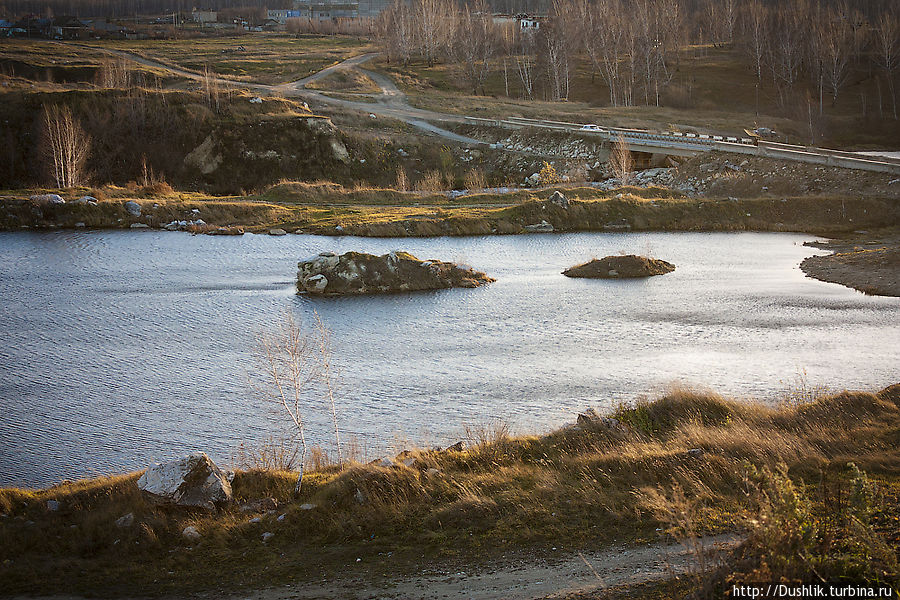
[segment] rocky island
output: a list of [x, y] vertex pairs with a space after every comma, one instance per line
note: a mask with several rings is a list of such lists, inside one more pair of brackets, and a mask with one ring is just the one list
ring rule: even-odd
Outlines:
[[396, 251], [380, 256], [350, 251], [341, 255], [329, 252], [322, 253], [298, 263], [298, 292], [319, 295], [353, 295], [443, 289], [455, 287], [474, 288], [496, 280], [481, 272], [452, 263], [435, 260], [423, 261], [408, 253]]
[[632, 278], [647, 277], [666, 274], [675, 270], [675, 266], [667, 261], [634, 255], [623, 255], [619, 256], [608, 256], [601, 259], [594, 259], [586, 263], [575, 266], [563, 271], [564, 275], [575, 278]]

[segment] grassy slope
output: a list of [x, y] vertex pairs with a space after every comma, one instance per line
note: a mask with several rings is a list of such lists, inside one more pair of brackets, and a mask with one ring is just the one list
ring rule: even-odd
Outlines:
[[[132, 474], [65, 484], [45, 490], [0, 489], [0, 535], [0, 578], [7, 593], [125, 593], [254, 586], [352, 576], [371, 583], [387, 575], [398, 576], [436, 560], [445, 566], [525, 553], [540, 555], [550, 544], [566, 552], [618, 542], [656, 539], [659, 522], [654, 516], [651, 489], [671, 489], [676, 483], [702, 507], [697, 511], [699, 533], [737, 528], [745, 509], [742, 492], [744, 465], [788, 464], [792, 476], [813, 486], [826, 473], [853, 461], [879, 482], [877, 530], [891, 545], [900, 541], [896, 498], [900, 492], [900, 390], [895, 386], [878, 394], [846, 393], [775, 409], [728, 400], [711, 393], [675, 388], [659, 400], [616, 411], [622, 428], [595, 426], [565, 429], [538, 437], [509, 438], [500, 430], [483, 434], [469, 450], [458, 452], [413, 451], [413, 468], [352, 465], [342, 472], [333, 466], [307, 474], [300, 499], [292, 499], [293, 473], [238, 472], [233, 485], [239, 500], [275, 497], [280, 509], [253, 525], [249, 514], [233, 508], [214, 514], [156, 508], [143, 501]], [[193, 545], [178, 535], [187, 524], [198, 528], [204, 537]], [[131, 511], [135, 516], [134, 526], [120, 530], [113, 521]], [[61, 502], [61, 510], [51, 514], [44, 506], [49, 498]], [[260, 540], [263, 531], [276, 533], [267, 544]], [[306, 501], [317, 505], [311, 512], [299, 509]], [[698, 458], [686, 452], [694, 447], [705, 451]], [[274, 514], [287, 515], [280, 523]]]

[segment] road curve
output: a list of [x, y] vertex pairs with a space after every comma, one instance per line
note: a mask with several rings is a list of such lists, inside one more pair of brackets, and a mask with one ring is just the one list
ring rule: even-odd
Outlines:
[[307, 84], [325, 77], [339, 70], [356, 68], [375, 57], [379, 53], [369, 53], [353, 57], [298, 80], [272, 85], [249, 82], [217, 76], [211, 76], [161, 62], [125, 51], [109, 49], [85, 44], [66, 44], [99, 51], [126, 59], [148, 67], [162, 70], [195, 81], [213, 80], [220, 85], [251, 89], [264, 94], [278, 94], [288, 97], [298, 97], [378, 116], [394, 118], [424, 131], [459, 143], [471, 145], [486, 145], [483, 141], [457, 134], [434, 125], [428, 121], [464, 122], [464, 117], [413, 108], [407, 103], [405, 95], [385, 76], [368, 71], [360, 70], [378, 84], [382, 91], [374, 103], [361, 102], [336, 98], [305, 88]]

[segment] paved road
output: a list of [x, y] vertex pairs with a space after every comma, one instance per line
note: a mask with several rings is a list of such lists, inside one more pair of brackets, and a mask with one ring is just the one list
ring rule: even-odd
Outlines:
[[[397, 119], [428, 133], [467, 145], [488, 145], [483, 141], [457, 134], [437, 126], [433, 122], [453, 122], [457, 123], [491, 121], [415, 108], [408, 104], [405, 94], [386, 76], [362, 69], [361, 65], [372, 59], [377, 53], [370, 53], [354, 57], [298, 80], [276, 85], [268, 85], [237, 80], [216, 76], [211, 79], [222, 85], [247, 88], [263, 94], [279, 94], [290, 97], [299, 97], [373, 115]], [[621, 130], [613, 128], [597, 134], [608, 137], [621, 131], [632, 150], [690, 155], [711, 150], [748, 155], [757, 155], [786, 160], [900, 174], [900, 162], [887, 157], [855, 155], [837, 151], [780, 144], [757, 144], [735, 143], [702, 137], [638, 130]], [[381, 88], [381, 94], [373, 95], [374, 103], [337, 98], [304, 87], [309, 83], [342, 69], [356, 69], [371, 78]], [[82, 44], [70, 44], [104, 52], [129, 59], [144, 65], [198, 81], [207, 80], [207, 75], [160, 62], [127, 52]], [[539, 127], [570, 132], [579, 131], [580, 124], [526, 119], [503, 122], [514, 128]]]

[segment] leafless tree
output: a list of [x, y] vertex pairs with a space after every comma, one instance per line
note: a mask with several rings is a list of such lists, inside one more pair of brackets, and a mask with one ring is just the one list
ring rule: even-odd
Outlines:
[[621, 75], [623, 47], [626, 31], [623, 25], [624, 21], [621, 0], [599, 0], [595, 6], [595, 11], [599, 13], [596, 21], [597, 27], [595, 34], [599, 47], [602, 67], [601, 71], [609, 88], [610, 100], [611, 105], [627, 104]]
[[461, 71], [463, 80], [467, 83], [473, 94], [477, 94], [479, 86], [483, 89], [484, 83], [490, 73], [491, 67], [491, 61], [496, 48], [496, 37], [489, 8], [483, 0], [477, 0], [472, 6], [466, 5], [461, 11], [453, 42], [453, 52]]
[[719, 37], [721, 41], [727, 44], [732, 43], [734, 36], [734, 32], [739, 13], [737, 0], [720, 0], [722, 9], [720, 13]]
[[743, 26], [757, 78], [759, 85], [762, 81], [763, 63], [766, 47], [768, 41], [769, 17], [768, 7], [759, 0], [751, 0], [746, 4], [743, 22]]
[[780, 102], [784, 105], [788, 95], [793, 89], [799, 78], [804, 52], [804, 31], [808, 24], [804, 19], [804, 12], [796, 6], [775, 13], [774, 26], [771, 30], [771, 41], [769, 45], [770, 63]]
[[601, 68], [601, 59], [600, 42], [598, 31], [602, 17], [595, 8], [596, 5], [589, 0], [573, 0], [573, 5], [577, 15], [576, 23], [579, 29], [578, 37], [587, 56], [591, 67], [591, 79], [593, 83], [597, 73]]
[[415, 51], [412, 11], [408, 3], [403, 0], [394, 0], [387, 8], [380, 13], [375, 26], [375, 33], [390, 60], [395, 60], [405, 65], [409, 63]]
[[434, 64], [453, 38], [456, 20], [456, 6], [449, 0], [414, 0], [413, 9], [415, 28], [419, 41], [419, 47], [423, 58], [429, 66]]
[[80, 185], [84, 180], [86, 163], [91, 147], [91, 137], [85, 132], [80, 123], [68, 106], [49, 105], [44, 108], [42, 117], [43, 137], [43, 153], [50, 168], [52, 177], [60, 189]]
[[821, 53], [820, 57], [822, 68], [822, 80], [830, 88], [832, 99], [832, 107], [836, 103], [840, 89], [845, 85], [850, 73], [850, 64], [854, 47], [854, 35], [847, 18], [830, 9], [826, 9], [819, 20], [816, 35], [817, 42]]
[[634, 164], [632, 155], [627, 143], [623, 134], [619, 133], [613, 143], [608, 161], [611, 170], [622, 186], [629, 184]]
[[897, 102], [895, 88], [895, 80], [900, 67], [900, 17], [896, 8], [892, 8], [881, 15], [876, 22], [874, 34], [875, 40], [877, 60], [886, 77], [891, 96], [894, 120], [898, 118]]
[[559, 17], [542, 26], [539, 32], [544, 69], [548, 80], [550, 95], [550, 99], [556, 101], [568, 99], [570, 79], [570, 41], [565, 21]]
[[330, 334], [316, 314], [316, 328], [308, 332], [301, 328], [289, 311], [277, 330], [261, 333], [258, 337], [258, 348], [257, 357], [266, 377], [265, 384], [256, 386], [269, 400], [278, 405], [292, 423], [300, 449], [299, 471], [294, 493], [300, 493], [308, 450], [306, 414], [316, 404], [323, 385], [325, 394], [329, 402], [333, 418], [338, 455], [341, 456], [339, 432], [337, 422], [337, 414], [334, 401], [331, 365]]
[[517, 72], [519, 75], [523, 90], [523, 95], [525, 99], [530, 99], [534, 97], [535, 81], [535, 52], [536, 48], [535, 35], [531, 30], [518, 31], [517, 38], [515, 59]]

